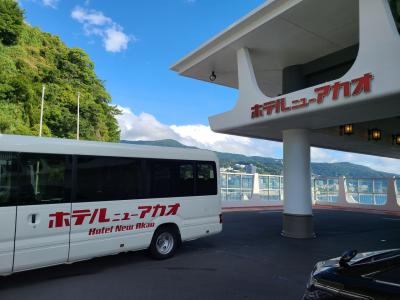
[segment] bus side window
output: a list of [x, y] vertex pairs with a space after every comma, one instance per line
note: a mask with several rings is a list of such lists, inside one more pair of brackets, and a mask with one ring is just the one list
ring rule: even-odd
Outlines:
[[118, 157], [84, 156], [79, 156], [77, 170], [77, 202], [105, 201], [120, 200], [137, 199], [141, 197], [142, 193], [141, 183], [142, 181], [142, 168], [140, 159]]
[[148, 160], [147, 163], [150, 169], [150, 198], [179, 197], [190, 196], [194, 196], [194, 165], [191, 161], [169, 160]]
[[172, 184], [173, 180], [172, 167], [171, 162], [167, 160], [149, 160], [148, 164], [150, 167], [150, 198], [154, 198], [171, 197], [173, 196], [173, 189]]
[[20, 169], [18, 181], [18, 205], [50, 204], [70, 202], [70, 190], [66, 183], [70, 181], [66, 178], [70, 175], [70, 170], [67, 166], [67, 157], [64, 155], [42, 154], [36, 154], [20, 153]]
[[216, 195], [217, 193], [217, 179], [215, 163], [209, 162], [198, 162], [197, 165], [196, 191], [196, 196], [206, 195]]
[[176, 184], [175, 182], [176, 188], [175, 186], [177, 196], [193, 196], [194, 194], [194, 166], [192, 163], [182, 162], [177, 162], [177, 168], [179, 173], [177, 177]]
[[16, 160], [16, 156], [14, 153], [6, 152], [0, 152], [0, 207], [5, 206], [10, 206], [15, 204], [13, 197], [14, 192], [16, 183], [15, 182], [17, 171], [16, 167], [17, 165]]

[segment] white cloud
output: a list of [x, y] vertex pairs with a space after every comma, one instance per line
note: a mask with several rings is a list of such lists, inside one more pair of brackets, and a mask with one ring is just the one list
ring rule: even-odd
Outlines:
[[110, 28], [105, 31], [104, 44], [106, 50], [110, 52], [119, 52], [127, 49], [129, 41], [133, 39], [132, 38], [126, 35], [122, 30], [122, 28], [115, 27], [111, 27], [113, 28]]
[[377, 170], [391, 173], [400, 174], [400, 160], [396, 159], [383, 157], [368, 155], [337, 151], [318, 148], [311, 148], [311, 157], [313, 162], [327, 162], [331, 163], [338, 162], [348, 162], [363, 165], [371, 168]]
[[350, 153], [343, 153], [343, 160], [346, 161], [364, 165], [377, 170], [398, 174], [400, 174], [400, 159], [395, 159], [375, 156], [365, 155]]
[[338, 162], [338, 158], [337, 155], [338, 151], [323, 149], [319, 148], [311, 147], [311, 158], [313, 162], [328, 162], [332, 163], [334, 162]]
[[130, 140], [147, 140], [174, 139], [188, 146], [193, 146], [204, 149], [209, 149], [217, 151], [237, 153], [253, 156], [271, 156], [275, 157], [280, 156], [281, 148], [281, 143], [273, 142], [217, 133], [213, 132], [210, 127], [201, 124], [189, 125], [167, 125], [160, 122], [152, 115], [145, 113], [136, 115], [128, 108], [119, 107], [123, 113], [117, 117], [118, 122], [121, 130], [121, 139]]
[[42, 0], [42, 4], [45, 6], [50, 7], [54, 9], [57, 8], [57, 3], [58, 5], [59, 0]]
[[171, 139], [179, 139], [179, 136], [168, 126], [161, 123], [152, 115], [146, 113], [142, 113], [139, 115], [135, 115], [129, 108], [117, 107], [123, 112], [117, 118], [121, 132], [121, 139], [130, 140], [148, 140]]
[[58, 4], [60, 0], [15, 0], [22, 6], [23, 6], [23, 2], [30, 2], [43, 5], [43, 6], [48, 7], [54, 9], [56, 9]]
[[120, 52], [127, 49], [129, 42], [133, 42], [137, 39], [133, 36], [127, 35], [124, 31], [122, 26], [121, 26], [115, 22], [109, 17], [105, 16], [103, 12], [84, 8], [78, 6], [73, 9], [71, 13], [71, 17], [83, 25], [84, 30], [86, 35], [91, 36], [98, 36], [102, 38], [103, 44], [106, 51], [115, 53], [116, 52]]
[[95, 25], [99, 26], [113, 23], [111, 19], [105, 16], [102, 12], [93, 10], [89, 10], [84, 8], [78, 7], [77, 7], [71, 12], [71, 17], [81, 23], [88, 25]]
[[[186, 145], [216, 151], [236, 153], [252, 156], [260, 156], [282, 158], [282, 143], [216, 133], [211, 130], [209, 126], [200, 124], [182, 125], [169, 125], [159, 122], [153, 115], [146, 113], [134, 114], [130, 108], [119, 107], [123, 112], [117, 118], [121, 132], [121, 139], [130, 140], [149, 140], [174, 139]], [[400, 172], [400, 160], [381, 157], [342, 152], [311, 147], [311, 157], [313, 162], [349, 162], [367, 166], [377, 170], [399, 174]]]

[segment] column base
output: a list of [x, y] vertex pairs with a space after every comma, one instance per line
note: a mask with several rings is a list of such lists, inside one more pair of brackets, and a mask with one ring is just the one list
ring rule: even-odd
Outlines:
[[301, 215], [287, 214], [283, 213], [283, 225], [281, 235], [285, 237], [306, 239], [307, 238], [315, 238], [316, 236], [314, 232], [313, 219], [313, 215]]

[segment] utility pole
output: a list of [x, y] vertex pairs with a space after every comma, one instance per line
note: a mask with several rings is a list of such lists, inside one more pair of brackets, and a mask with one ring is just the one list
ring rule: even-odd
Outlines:
[[78, 92], [77, 95], [77, 140], [79, 140], [79, 128], [80, 124], [79, 126], [80, 116], [80, 92]]
[[44, 101], [45, 89], [45, 85], [43, 85], [42, 88], [41, 106], [40, 121], [39, 135], [41, 138], [42, 134], [42, 127], [43, 117]]
[[[42, 135], [42, 128], [43, 118], [44, 104], [45, 86], [44, 84], [42, 87], [41, 107], [40, 118], [39, 137], [43, 136]], [[35, 181], [35, 189], [34, 191], [35, 195], [39, 194], [39, 181], [40, 165], [40, 161], [38, 160], [36, 164]]]

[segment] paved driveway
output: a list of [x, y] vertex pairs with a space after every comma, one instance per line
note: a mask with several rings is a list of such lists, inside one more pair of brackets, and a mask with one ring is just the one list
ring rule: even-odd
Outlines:
[[0, 299], [37, 300], [50, 299], [54, 300], [107, 299], [278, 299], [301, 299], [308, 276], [315, 262], [322, 259], [337, 256], [346, 249], [355, 248], [361, 251], [400, 247], [400, 217], [361, 213], [323, 210], [315, 211], [315, 224], [318, 238], [309, 240], [299, 240], [280, 237], [281, 212], [236, 212], [224, 214], [224, 231], [219, 235], [186, 243], [174, 258], [164, 261], [152, 261], [144, 251], [111, 256], [73, 264], [20, 273], [0, 279]]

